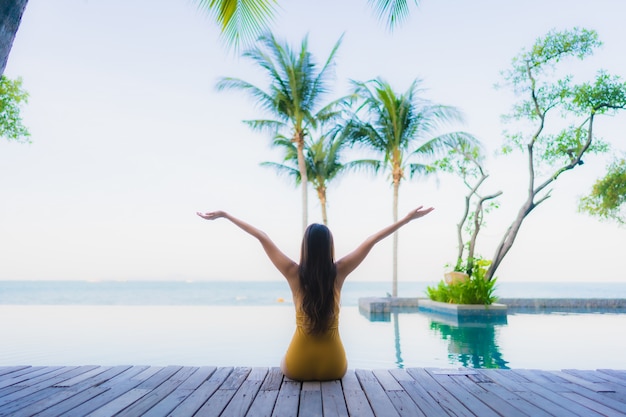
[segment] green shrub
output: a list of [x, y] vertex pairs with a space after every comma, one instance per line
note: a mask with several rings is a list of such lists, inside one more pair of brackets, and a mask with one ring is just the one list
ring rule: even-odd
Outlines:
[[442, 279], [436, 287], [428, 286], [426, 290], [427, 295], [430, 300], [448, 303], [463, 304], [482, 304], [489, 305], [498, 300], [494, 294], [495, 290], [496, 278], [489, 280], [485, 280], [485, 276], [487, 269], [491, 262], [480, 259], [475, 259], [471, 277], [465, 281], [448, 284]]

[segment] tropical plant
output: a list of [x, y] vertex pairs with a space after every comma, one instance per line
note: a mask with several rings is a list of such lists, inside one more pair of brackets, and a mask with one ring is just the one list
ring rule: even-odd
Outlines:
[[[371, 167], [371, 161], [363, 160], [358, 160], [347, 162], [342, 162], [342, 152], [347, 144], [336, 129], [325, 135], [320, 135], [317, 141], [305, 144], [305, 159], [307, 171], [307, 176], [316, 191], [320, 203], [323, 223], [328, 226], [327, 203], [327, 189], [330, 182], [347, 172], [355, 169]], [[297, 149], [291, 140], [282, 139], [275, 141], [275, 145], [283, 147], [285, 151], [284, 163], [264, 162], [260, 165], [273, 168], [280, 173], [286, 174], [294, 179], [296, 185], [301, 185], [301, 176], [297, 164]]]
[[600, 218], [603, 220], [612, 220], [623, 226], [626, 225], [626, 159], [620, 159], [612, 162], [608, 167], [605, 176], [595, 182], [589, 195], [582, 197], [580, 201], [579, 210]]
[[573, 85], [571, 75], [558, 76], [555, 72], [558, 64], [563, 64], [569, 58], [583, 59], [593, 53], [594, 49], [601, 45], [596, 32], [591, 30], [575, 28], [568, 31], [552, 31], [537, 40], [531, 48], [523, 51], [513, 59], [511, 69], [504, 73], [504, 80], [521, 98], [507, 118], [512, 122], [520, 122], [515, 131], [505, 133], [506, 140], [503, 150], [505, 154], [514, 150], [520, 151], [526, 155], [527, 184], [524, 188], [526, 196], [519, 209], [518, 214], [504, 234], [497, 247], [486, 277], [491, 279], [500, 264], [513, 245], [524, 219], [536, 208], [550, 197], [552, 185], [562, 174], [583, 164], [583, 156], [608, 150], [606, 143], [594, 136], [594, 127], [598, 116], [615, 113], [626, 108], [626, 84], [618, 77], [600, 70], [593, 81]]
[[340, 116], [341, 112], [339, 104], [343, 103], [344, 99], [334, 101], [322, 107], [322, 100], [329, 89], [331, 70], [336, 52], [340, 45], [341, 39], [334, 45], [328, 58], [321, 67], [316, 63], [308, 49], [308, 37], [304, 38], [298, 52], [294, 51], [287, 45], [281, 44], [272, 34], [259, 37], [259, 45], [247, 51], [242, 55], [258, 65], [268, 75], [270, 86], [265, 90], [241, 79], [226, 77], [217, 82], [217, 90], [234, 89], [242, 90], [254, 99], [261, 108], [271, 114], [275, 119], [261, 119], [245, 121], [252, 129], [269, 132], [277, 143], [287, 139], [294, 143], [297, 152], [298, 168], [301, 177], [302, 201], [302, 229], [306, 228], [308, 219], [307, 174], [304, 150], [306, 140], [317, 127]]
[[[458, 122], [462, 120], [461, 113], [455, 107], [434, 104], [420, 96], [419, 81], [415, 80], [404, 94], [397, 94], [388, 83], [379, 78], [368, 82], [354, 82], [354, 92], [360, 105], [345, 126], [344, 134], [350, 142], [360, 144], [383, 156], [373, 165], [376, 171], [383, 169], [389, 171], [393, 188], [393, 222], [398, 220], [398, 197], [401, 181], [407, 177], [411, 178], [417, 175], [425, 176], [434, 173], [437, 167], [429, 160], [457, 143], [473, 143], [477, 141], [466, 132], [455, 132], [440, 134], [440, 128], [451, 122]], [[393, 254], [392, 295], [397, 297], [397, 268], [398, 236], [396, 231], [393, 236]]]
[[440, 302], [459, 304], [482, 304], [489, 305], [494, 303], [498, 299], [495, 295], [495, 285], [498, 278], [486, 279], [488, 268], [491, 262], [480, 258], [476, 258], [471, 260], [472, 272], [468, 280], [454, 282], [449, 284], [442, 280], [434, 287], [428, 286], [426, 292], [429, 299]]
[[0, 77], [0, 137], [5, 137], [6, 139], [21, 142], [29, 142], [30, 134], [27, 129], [23, 124], [21, 114], [21, 104], [28, 102], [28, 93], [22, 89], [22, 79], [11, 80], [4, 75]]

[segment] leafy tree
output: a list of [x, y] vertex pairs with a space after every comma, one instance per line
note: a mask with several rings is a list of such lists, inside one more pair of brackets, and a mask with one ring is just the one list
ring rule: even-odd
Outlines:
[[527, 157], [526, 172], [527, 177], [526, 196], [516, 216], [497, 247], [486, 277], [490, 280], [512, 246], [524, 220], [534, 209], [550, 197], [552, 184], [564, 173], [583, 164], [583, 155], [607, 151], [607, 145], [594, 135], [594, 124], [598, 116], [612, 114], [626, 107], [626, 84], [619, 78], [600, 70], [593, 81], [574, 84], [572, 75], [554, 76], [558, 65], [572, 58], [585, 59], [601, 44], [595, 31], [576, 28], [566, 31], [552, 31], [537, 40], [531, 48], [523, 51], [513, 59], [511, 68], [503, 74], [506, 82], [520, 98], [507, 119], [512, 122], [518, 122], [517, 130], [506, 133], [505, 153], [516, 150], [524, 153]]
[[[342, 151], [346, 148], [347, 142], [343, 141], [337, 130], [328, 134], [320, 136], [317, 141], [305, 144], [305, 159], [307, 171], [307, 175], [317, 194], [321, 207], [323, 224], [328, 225], [327, 206], [327, 190], [329, 183], [348, 171], [363, 168], [371, 167], [371, 161], [363, 160], [350, 161], [345, 163], [341, 162]], [[301, 184], [301, 176], [297, 164], [297, 147], [289, 140], [283, 139], [274, 143], [285, 149], [284, 163], [265, 162], [260, 165], [274, 168], [280, 173], [286, 174], [292, 177], [297, 185]]]
[[[467, 189], [467, 193], [464, 197], [464, 206], [462, 215], [457, 227], [458, 252], [454, 270], [464, 272], [471, 276], [474, 268], [476, 244], [478, 235], [484, 223], [484, 213], [490, 209], [498, 206], [493, 200], [502, 194], [501, 190], [485, 196], [480, 190], [489, 176], [484, 166], [484, 154], [481, 146], [471, 143], [462, 142], [453, 145], [446, 156], [435, 163], [440, 170], [454, 174], [460, 178]], [[464, 254], [467, 249], [467, 255]]]
[[[425, 176], [435, 171], [435, 166], [429, 163], [429, 158], [456, 144], [476, 141], [471, 135], [463, 132], [455, 132], [439, 134], [439, 130], [447, 123], [461, 121], [462, 117], [459, 111], [453, 107], [434, 104], [420, 97], [419, 81], [415, 80], [404, 94], [397, 94], [388, 83], [379, 78], [368, 82], [354, 82], [354, 91], [360, 104], [353, 117], [345, 126], [345, 134], [349, 141], [361, 144], [382, 156], [375, 166], [377, 171], [382, 169], [390, 172], [393, 189], [393, 220], [398, 221], [398, 197], [400, 184], [404, 178], [418, 175]], [[397, 265], [398, 235], [394, 232], [393, 241], [393, 282], [392, 295], [397, 297]]]
[[626, 159], [621, 159], [610, 164], [604, 177], [596, 181], [589, 195], [581, 198], [579, 209], [582, 211], [605, 220], [611, 220], [615, 221], [621, 225], [626, 225], [626, 213], [624, 209], [626, 205]]
[[9, 140], [14, 140], [20, 142], [29, 142], [30, 134], [27, 129], [23, 124], [20, 112], [22, 103], [26, 103], [28, 99], [28, 94], [22, 88], [22, 79], [12, 80], [4, 76], [0, 76], [0, 137], [4, 137]]
[[339, 117], [341, 113], [339, 106], [345, 100], [341, 99], [322, 107], [321, 102], [329, 88], [330, 74], [336, 52], [341, 42], [341, 38], [334, 46], [327, 60], [321, 67], [316, 63], [308, 49], [308, 40], [305, 36], [297, 53], [288, 46], [279, 43], [273, 35], [264, 35], [259, 40], [259, 45], [245, 52], [244, 57], [249, 58], [265, 72], [269, 80], [269, 87], [265, 90], [241, 79], [227, 77], [220, 80], [217, 85], [218, 90], [233, 89], [242, 90], [252, 97], [261, 108], [273, 115], [275, 119], [262, 119], [245, 121], [252, 129], [269, 132], [278, 143], [288, 138], [296, 146], [299, 172], [301, 177], [302, 199], [302, 216], [303, 232], [307, 225], [308, 211], [307, 183], [308, 179], [304, 151], [306, 140], [319, 124]]

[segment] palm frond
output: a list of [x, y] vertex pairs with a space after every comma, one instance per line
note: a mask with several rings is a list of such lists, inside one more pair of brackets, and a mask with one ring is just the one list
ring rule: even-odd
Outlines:
[[256, 131], [269, 133], [271, 135], [276, 135], [280, 130], [284, 128], [285, 124], [284, 122], [273, 120], [268, 120], [260, 119], [258, 120], [244, 120], [243, 122], [251, 128], [251, 129]]
[[274, 99], [270, 94], [248, 82], [237, 78], [229, 77], [222, 77], [216, 84], [216, 88], [218, 91], [231, 90], [240, 90], [246, 93], [255, 100], [255, 103], [264, 110], [269, 112], [273, 112], [274, 104]]
[[208, 12], [216, 21], [221, 29], [222, 36], [226, 43], [238, 51], [240, 47], [246, 47], [254, 42], [259, 35], [267, 30], [273, 20], [275, 14], [277, 2], [276, 0], [196, 0], [200, 8]]
[[263, 162], [259, 164], [262, 165], [261, 166], [274, 169], [279, 175], [285, 175], [291, 177], [295, 180], [295, 186], [300, 185], [301, 181], [301, 176], [299, 171], [297, 167], [293, 167], [288, 165], [274, 162]]
[[[401, 22], [408, 18], [409, 12], [408, 0], [368, 0], [368, 2], [373, 8], [379, 20], [384, 21], [389, 29], [392, 30]], [[418, 5], [418, 1], [414, 0], [414, 4]]]

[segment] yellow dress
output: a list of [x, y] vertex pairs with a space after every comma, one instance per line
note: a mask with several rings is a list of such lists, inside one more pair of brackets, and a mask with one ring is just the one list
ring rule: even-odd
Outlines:
[[284, 363], [286, 369], [285, 375], [292, 379], [303, 381], [320, 381], [341, 379], [345, 375], [347, 368], [347, 361], [344, 348], [339, 333], [339, 297], [336, 293], [335, 315], [328, 330], [323, 335], [311, 335], [306, 331], [308, 319], [297, 302], [296, 311], [296, 329], [285, 356]]

